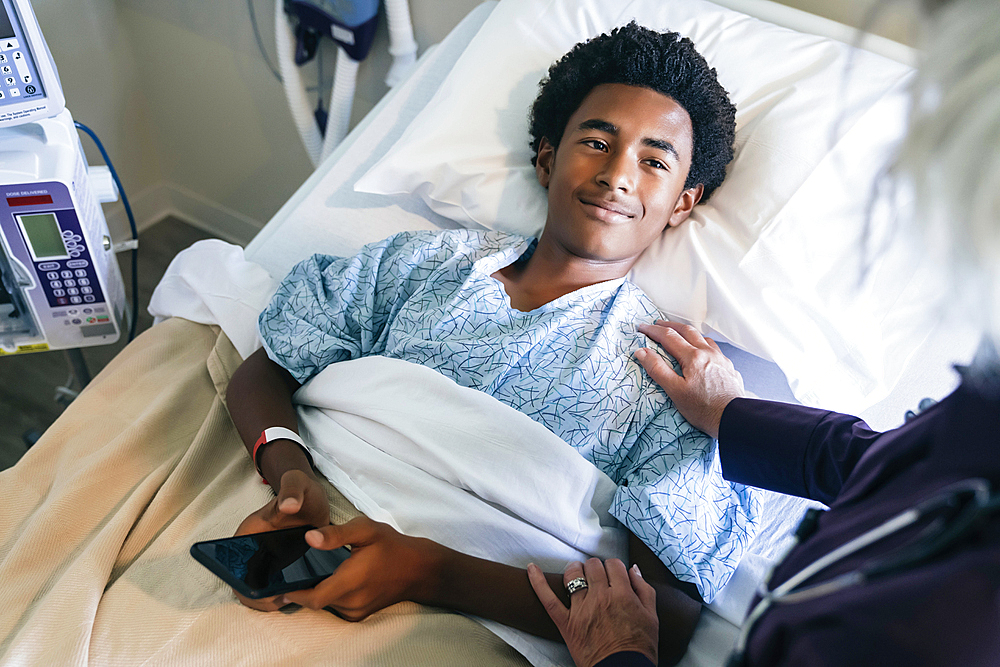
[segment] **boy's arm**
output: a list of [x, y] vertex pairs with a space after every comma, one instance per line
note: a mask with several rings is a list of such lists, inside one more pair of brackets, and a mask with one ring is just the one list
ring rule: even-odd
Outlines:
[[[342, 526], [328, 526], [329, 534], [340, 536], [354, 547], [354, 555], [339, 569], [337, 574], [313, 589], [316, 608], [331, 606], [345, 617], [360, 619], [383, 607], [401, 600], [411, 600], [489, 617], [556, 640], [560, 635], [533, 593], [524, 570], [464, 555], [428, 540], [403, 536], [388, 526], [365, 519], [359, 519]], [[233, 375], [227, 391], [227, 403], [231, 417], [249, 454], [263, 429], [280, 425], [297, 432], [297, 420], [291, 397], [300, 385], [285, 369], [271, 361], [262, 348], [249, 356]], [[285, 473], [296, 470], [316, 479], [303, 450], [291, 440], [275, 440], [257, 454], [264, 475], [280, 498], [280, 483]], [[551, 583], [568, 599], [561, 585], [562, 575], [550, 575]], [[322, 525], [328, 523], [328, 509], [324, 493], [324, 521], [311, 523]], [[288, 600], [313, 606], [289, 593]]]
[[[347, 619], [358, 620], [396, 602], [407, 600], [454, 610], [489, 619], [549, 639], [562, 640], [558, 630], [532, 588], [526, 570], [466, 555], [426, 539], [402, 535], [389, 526], [361, 517], [339, 526], [330, 526], [307, 533], [306, 539], [313, 547], [331, 549], [348, 544], [352, 545], [352, 556], [330, 577], [311, 590], [287, 593], [284, 600], [317, 609], [328, 607]], [[683, 654], [700, 614], [700, 604], [671, 586], [669, 571], [649, 552], [660, 566], [647, 565], [644, 558], [637, 559], [642, 570], [649, 567], [653, 575], [646, 579], [657, 591], [657, 605], [660, 622], [661, 664], [674, 664]], [[546, 573], [545, 578], [564, 604], [569, 605], [569, 596], [564, 587], [562, 574]]]
[[[277, 439], [262, 446], [257, 457], [261, 470], [275, 492], [275, 498], [244, 519], [237, 530], [236, 535], [252, 534], [301, 525], [325, 526], [329, 524], [329, 505], [326, 493], [312, 469], [308, 458], [298, 443], [287, 439]], [[297, 433], [297, 420], [291, 397], [299, 385], [288, 372], [270, 360], [262, 348], [249, 356], [234, 373], [227, 390], [226, 401], [231, 417], [250, 456], [262, 430], [272, 427], [285, 427]], [[264, 611], [272, 611], [281, 607], [274, 598], [254, 599], [245, 598], [236, 593], [243, 604]]]
[[659, 621], [659, 665], [674, 665], [683, 657], [691, 640], [702, 610], [701, 598], [694, 584], [680, 581], [644, 543], [630, 532], [629, 537], [630, 564], [638, 564], [646, 582], [653, 586], [656, 592], [656, 608]]
[[[347, 619], [359, 619], [400, 600], [411, 600], [488, 618], [546, 638], [560, 640], [559, 632], [536, 596], [524, 570], [463, 554], [429, 540], [401, 535], [387, 525], [361, 518], [340, 526], [327, 526], [317, 546], [328, 548], [351, 544], [355, 552], [336, 574], [309, 591], [287, 594], [286, 600], [317, 608], [330, 606]], [[233, 420], [249, 454], [264, 428], [280, 425], [297, 432], [297, 420], [291, 397], [300, 384], [284, 369], [270, 360], [262, 348], [250, 356], [235, 372], [227, 391], [227, 403]], [[647, 573], [646, 580], [656, 588], [660, 622], [661, 661], [683, 654], [699, 615], [701, 606], [674, 586], [686, 586], [677, 581], [653, 553], [634, 536], [630, 536], [631, 560]], [[258, 457], [263, 473], [281, 499], [280, 481], [288, 471], [299, 471], [313, 480], [317, 479], [300, 447], [290, 440], [277, 440], [260, 450]], [[549, 584], [566, 605], [569, 601], [561, 574], [545, 574]], [[304, 522], [322, 525], [328, 522], [328, 508], [323, 494], [322, 521], [315, 517]], [[311, 531], [308, 540], [313, 541], [320, 537]]]
[[[297, 417], [292, 402], [292, 396], [300, 385], [285, 369], [270, 360], [263, 348], [250, 355], [234, 373], [227, 390], [227, 406], [231, 417], [248, 452], [252, 456], [254, 446], [264, 429], [272, 427], [284, 427], [298, 433]], [[293, 469], [301, 470], [314, 478], [309, 461], [301, 447], [291, 440], [278, 439], [265, 445], [258, 453], [258, 460], [265, 477], [278, 494], [283, 473]]]
[[[307, 533], [306, 540], [316, 548], [331, 549], [350, 544], [353, 553], [332, 575], [312, 589], [287, 593], [283, 602], [292, 602], [316, 609], [329, 608], [348, 620], [360, 620], [389, 605], [408, 600], [483, 617], [550, 639], [560, 640], [559, 633], [532, 589], [525, 570], [463, 554], [428, 539], [403, 535], [387, 524], [377, 522], [365, 517], [359, 517], [341, 525], [332, 525]], [[562, 575], [547, 574], [546, 578], [567, 604], [569, 599], [562, 585]]]

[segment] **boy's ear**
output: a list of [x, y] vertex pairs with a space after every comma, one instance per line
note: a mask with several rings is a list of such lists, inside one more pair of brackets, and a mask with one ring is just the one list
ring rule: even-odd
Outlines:
[[701, 199], [704, 189], [702, 183], [696, 186], [682, 191], [675, 205], [675, 208], [668, 222], [668, 227], [675, 227], [679, 225], [688, 218], [693, 209]]
[[547, 138], [542, 137], [539, 143], [538, 151], [535, 164], [537, 177], [540, 184], [547, 189], [550, 181], [552, 167], [555, 156], [555, 147], [549, 142]]

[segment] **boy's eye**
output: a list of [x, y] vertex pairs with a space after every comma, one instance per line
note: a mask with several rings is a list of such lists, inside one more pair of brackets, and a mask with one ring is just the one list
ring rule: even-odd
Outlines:
[[666, 164], [659, 160], [650, 158], [646, 160], [647, 164], [654, 167], [654, 168], [658, 169], [669, 170]]
[[582, 142], [583, 144], [595, 149], [605, 151], [603, 150], [607, 150], [607, 144], [599, 139], [587, 139]]

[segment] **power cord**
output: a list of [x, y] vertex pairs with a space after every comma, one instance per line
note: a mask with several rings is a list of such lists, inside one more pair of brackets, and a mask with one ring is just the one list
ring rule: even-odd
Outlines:
[[94, 142], [101, 154], [109, 170], [121, 196], [130, 225], [132, 235], [136, 245], [131, 247], [132, 314], [128, 342], [132, 341], [135, 337], [138, 314], [137, 249], [138, 233], [132, 210], [128, 199], [118, 175], [102, 143], [96, 134], [87, 126], [75, 120], [75, 126], [89, 136]]
[[254, 35], [257, 45], [262, 57], [273, 75], [278, 82], [282, 82], [282, 78], [276, 67], [272, 64], [264, 45], [260, 33], [257, 21], [253, 0], [247, 0], [247, 4]]

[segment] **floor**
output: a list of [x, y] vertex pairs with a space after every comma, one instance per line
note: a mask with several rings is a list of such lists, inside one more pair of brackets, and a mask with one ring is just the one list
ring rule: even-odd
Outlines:
[[[14, 465], [27, 449], [23, 435], [33, 430], [40, 433], [58, 417], [64, 407], [55, 399], [58, 387], [65, 386], [70, 375], [70, 365], [67, 353], [60, 351], [0, 357], [0, 470]], [[152, 325], [152, 318], [147, 311], [150, 296], [174, 255], [195, 242], [213, 236], [170, 216], [139, 233], [138, 271], [139, 315], [137, 321], [137, 334]], [[123, 336], [116, 344], [82, 349], [89, 374], [96, 375], [126, 344], [128, 336]], [[119, 254], [121, 270], [131, 300], [131, 252]], [[71, 389], [80, 388], [74, 384]]]

